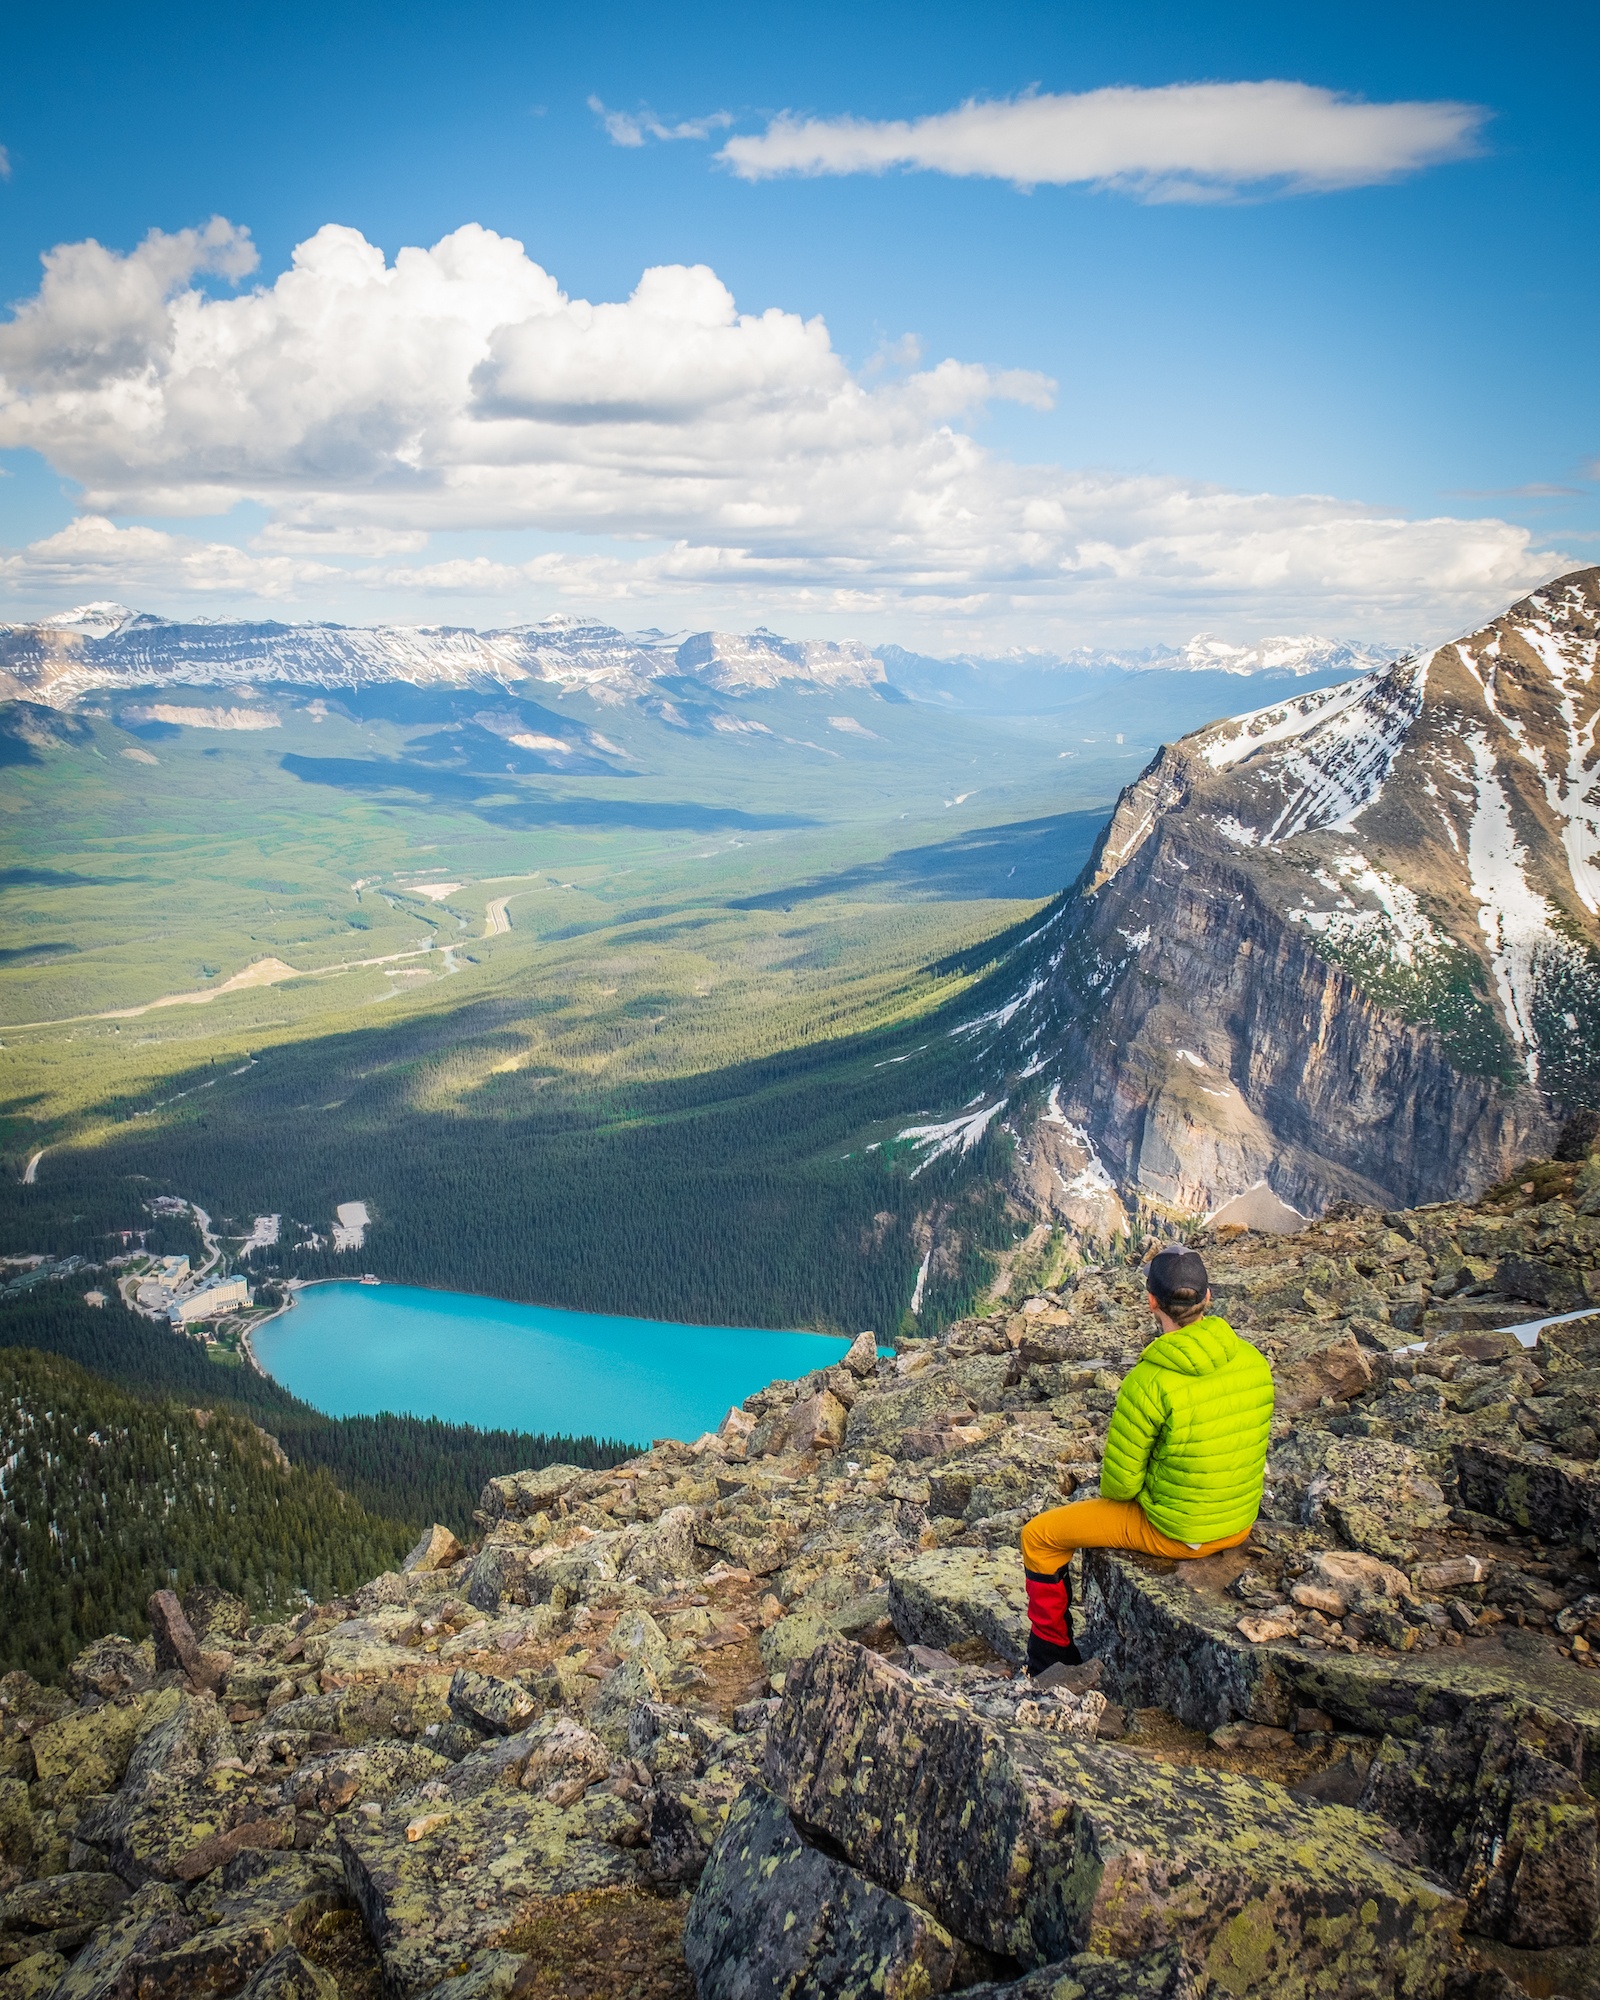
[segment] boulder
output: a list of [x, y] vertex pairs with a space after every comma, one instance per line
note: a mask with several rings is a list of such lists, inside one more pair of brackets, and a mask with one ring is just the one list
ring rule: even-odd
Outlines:
[[35, 1730], [30, 1738], [37, 1775], [54, 1806], [111, 1791], [122, 1781], [135, 1742], [147, 1717], [148, 1699], [103, 1704], [74, 1713]]
[[778, 1620], [762, 1633], [759, 1646], [762, 1661], [769, 1675], [774, 1676], [784, 1673], [797, 1661], [807, 1658], [820, 1646], [843, 1636], [840, 1626], [824, 1612], [802, 1610]]
[[185, 1942], [195, 1929], [175, 1890], [164, 1884], [149, 1884], [133, 1895], [109, 1921], [98, 1929], [52, 1990], [51, 2000], [122, 2000], [136, 1991], [136, 1972], [149, 1960]]
[[28, 1870], [33, 1860], [35, 1845], [35, 1824], [27, 1781], [20, 1777], [0, 1776], [0, 1872], [0, 1880], [16, 1880], [16, 1872]]
[[849, 1414], [844, 1403], [825, 1387], [817, 1393], [800, 1399], [791, 1409], [785, 1429], [787, 1447], [803, 1454], [838, 1451], [843, 1443]]
[[[1424, 1861], [1460, 1887], [1468, 1903], [1467, 1926], [1506, 1940], [1556, 1932], [1566, 1923], [1540, 1872], [1546, 1856], [1573, 1885], [1571, 1923], [1581, 1930], [1590, 1895], [1593, 1806], [1579, 1803], [1571, 1786], [1600, 1754], [1600, 1691], [1595, 1677], [1561, 1660], [1537, 1641], [1537, 1658], [1493, 1649], [1389, 1655], [1331, 1653], [1285, 1642], [1248, 1647], [1230, 1627], [1237, 1604], [1219, 1587], [1222, 1558], [1181, 1565], [1099, 1551], [1088, 1557], [1092, 1587], [1083, 1643], [1098, 1654], [1117, 1697], [1130, 1705], [1160, 1705], [1193, 1726], [1212, 1730], [1234, 1718], [1295, 1729], [1308, 1712], [1381, 1745], [1362, 1804], [1401, 1831]], [[1513, 1763], [1517, 1744], [1547, 1761]], [[1372, 1561], [1337, 1551], [1343, 1564]], [[1390, 1570], [1380, 1583], [1407, 1585]]]
[[428, 1528], [404, 1560], [402, 1568], [406, 1573], [431, 1572], [452, 1566], [463, 1558], [466, 1552], [451, 1530], [436, 1522]]
[[122, 1790], [136, 1798], [154, 1795], [199, 1782], [222, 1758], [236, 1755], [237, 1747], [225, 1715], [211, 1695], [196, 1696], [171, 1687], [152, 1698], [142, 1715], [141, 1726], [127, 1760]]
[[383, 1962], [385, 1993], [396, 2000], [427, 1992], [480, 1950], [535, 1913], [548, 1899], [628, 1883], [638, 1872], [631, 1846], [645, 1837], [638, 1810], [613, 1794], [594, 1791], [565, 1809], [522, 1792], [493, 1787], [467, 1800], [437, 1805], [397, 1802], [376, 1816], [350, 1814], [339, 1824], [338, 1851], [347, 1884]]
[[238, 1996], [238, 2000], [340, 2000], [339, 1988], [331, 1976], [306, 1958], [292, 1945], [286, 1945], [253, 1974]]
[[686, 1504], [665, 1509], [657, 1519], [623, 1530], [613, 1555], [616, 1574], [657, 1592], [695, 1576], [700, 1565], [695, 1556], [696, 1511]]
[[889, 1614], [902, 1641], [949, 1650], [959, 1645], [981, 1644], [988, 1652], [1016, 1667], [1025, 1664], [1029, 1629], [1023, 1569], [1020, 1553], [951, 1548], [929, 1551], [889, 1572]]
[[[1199, 2000], [1203, 1990], [1202, 1976], [1178, 1948], [1171, 1947], [1138, 1959], [1117, 1959], [1086, 1952], [1002, 1984], [986, 1984], [963, 1990], [962, 2000]], [[1224, 1992], [1231, 1990], [1225, 1982], [1219, 1982]]]
[[111, 1700], [142, 1692], [150, 1686], [155, 1670], [153, 1648], [148, 1641], [137, 1643], [120, 1635], [110, 1635], [91, 1644], [76, 1657], [67, 1671], [69, 1686], [79, 1699], [92, 1695]]
[[281, 1796], [301, 1814], [319, 1813], [327, 1817], [362, 1802], [384, 1802], [395, 1793], [440, 1777], [449, 1767], [446, 1760], [424, 1742], [379, 1742], [363, 1748], [351, 1748], [303, 1761], [284, 1782]]
[[525, 1727], [539, 1712], [540, 1703], [528, 1690], [517, 1682], [500, 1679], [467, 1669], [458, 1669], [452, 1679], [447, 1697], [451, 1712], [467, 1726], [507, 1737]]
[[491, 1479], [482, 1491], [474, 1518], [480, 1526], [488, 1526], [503, 1520], [516, 1521], [531, 1520], [537, 1513], [553, 1511], [570, 1489], [589, 1475], [584, 1468], [557, 1463], [535, 1470], [518, 1472]]
[[759, 1786], [749, 1786], [736, 1800], [699, 1881], [684, 1929], [683, 1950], [700, 2000], [791, 2000], [800, 1995], [827, 1996], [827, 2000], [920, 2000], [972, 1982], [975, 1955], [963, 1949], [936, 1920], [801, 1837], [780, 1800]]
[[1289, 1343], [1274, 1361], [1275, 1412], [1280, 1418], [1316, 1407], [1325, 1395], [1343, 1403], [1363, 1392], [1372, 1382], [1371, 1360], [1348, 1330], [1330, 1340], [1326, 1329], [1319, 1327]]
[[1213, 1770], [1179, 1769], [1074, 1739], [987, 1721], [958, 1697], [937, 1692], [863, 1649], [842, 1643], [823, 1649], [792, 1674], [769, 1734], [764, 1776], [801, 1826], [828, 1840], [855, 1869], [934, 1914], [953, 1936], [1033, 1970], [1085, 1950], [1130, 1959], [1178, 1943], [1238, 2000], [1251, 1993], [1286, 2000], [1328, 1991], [1384, 1990], [1417, 1997], [1441, 1992], [1463, 1912], [1436, 1884], [1385, 1856], [1381, 1825], [1346, 1808], [1302, 1805], [1276, 1786]]
[[1595, 1804], [1582, 1785], [1583, 1749], [1580, 1734], [1557, 1719], [1502, 1708], [1477, 1735], [1435, 1726], [1411, 1739], [1387, 1738], [1373, 1760], [1361, 1801], [1413, 1837], [1430, 1865], [1464, 1886], [1468, 1929], [1521, 1948], [1540, 1949], [1590, 1944], [1600, 1923], [1600, 1901]]
[[1569, 1541], [1593, 1553], [1600, 1551], [1600, 1469], [1571, 1460], [1557, 1458], [1515, 1445], [1473, 1440], [1455, 1444], [1453, 1454], [1463, 1504], [1475, 1511], [1502, 1520], [1525, 1531], [1534, 1527], [1549, 1539]]
[[47, 1949], [27, 1954], [0, 1973], [0, 2000], [45, 2000], [55, 1989], [68, 1968], [67, 1960], [57, 1952]]
[[128, 1888], [114, 1875], [84, 1871], [54, 1875], [20, 1885], [0, 1902], [0, 1966], [42, 1953], [75, 1954], [98, 1926], [112, 1916], [128, 1897]]
[[1394, 1599], [1410, 1598], [1413, 1594], [1410, 1583], [1404, 1573], [1373, 1556], [1358, 1551], [1335, 1550], [1319, 1552], [1313, 1559], [1313, 1568], [1322, 1589], [1337, 1601], [1331, 1615], [1339, 1617], [1362, 1597]]
[[553, 1788], [565, 1796], [553, 1798], [556, 1803], [570, 1803], [592, 1784], [605, 1780], [610, 1767], [610, 1755], [605, 1744], [572, 1716], [558, 1715], [545, 1718], [525, 1733], [521, 1741], [525, 1748], [520, 1780], [523, 1789], [554, 1797]]
[[216, 1586], [202, 1584], [190, 1590], [182, 1600], [183, 1612], [201, 1648], [238, 1649], [246, 1643], [248, 1630], [252, 1622], [250, 1610], [245, 1600]]
[[972, 1413], [972, 1405], [957, 1383], [944, 1370], [910, 1377], [904, 1384], [878, 1394], [860, 1397], [849, 1413], [843, 1449], [848, 1456], [862, 1460], [877, 1451], [898, 1454], [899, 1442], [907, 1431], [944, 1429]]
[[631, 1713], [639, 1703], [659, 1701], [663, 1691], [661, 1680], [646, 1661], [638, 1658], [624, 1661], [609, 1672], [599, 1684], [588, 1705], [587, 1718], [590, 1726], [603, 1742], [620, 1753], [628, 1742]]
[[1269, 1454], [1264, 1514], [1272, 1519], [1296, 1521], [1388, 1561], [1408, 1559], [1417, 1535], [1445, 1526], [1450, 1509], [1440, 1486], [1430, 1475], [1420, 1455], [1406, 1444], [1370, 1437], [1340, 1437], [1323, 1430], [1299, 1431]]
[[868, 1378], [875, 1375], [877, 1364], [877, 1339], [875, 1333], [869, 1330], [858, 1334], [843, 1357], [841, 1365], [858, 1378]]

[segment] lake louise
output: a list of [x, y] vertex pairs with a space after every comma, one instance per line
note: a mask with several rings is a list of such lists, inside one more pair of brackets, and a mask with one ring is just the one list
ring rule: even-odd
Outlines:
[[644, 1444], [663, 1435], [691, 1438], [719, 1423], [729, 1407], [776, 1377], [795, 1378], [839, 1359], [848, 1342], [822, 1334], [694, 1325], [585, 1313], [401, 1285], [335, 1282], [306, 1286], [292, 1309], [260, 1327], [253, 1342], [261, 1366], [286, 1388], [333, 1416], [393, 1411], [492, 1428], [611, 1437]]

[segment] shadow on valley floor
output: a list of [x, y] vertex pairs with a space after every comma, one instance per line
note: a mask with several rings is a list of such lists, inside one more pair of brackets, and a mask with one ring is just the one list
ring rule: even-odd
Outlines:
[[943, 842], [894, 852], [880, 862], [863, 864], [814, 881], [734, 901], [730, 908], [786, 910], [806, 900], [857, 893], [932, 901], [1015, 899], [1033, 901], [1058, 894], [1077, 879], [1109, 814], [1109, 807], [977, 829]]
[[758, 814], [692, 802], [608, 799], [527, 795], [515, 801], [492, 802], [492, 792], [511, 789], [504, 780], [395, 761], [304, 757], [290, 752], [280, 760], [282, 769], [304, 782], [372, 796], [404, 792], [435, 803], [448, 803], [497, 826], [519, 831], [554, 825], [589, 827], [634, 827], [657, 831], [771, 830], [812, 826], [816, 820], [799, 814]]
[[140, 878], [91, 875], [42, 867], [19, 865], [0, 869], [0, 888], [25, 887], [124, 886]]
[[78, 949], [77, 945], [68, 941], [46, 941], [23, 946], [0, 948], [0, 968], [75, 953]]

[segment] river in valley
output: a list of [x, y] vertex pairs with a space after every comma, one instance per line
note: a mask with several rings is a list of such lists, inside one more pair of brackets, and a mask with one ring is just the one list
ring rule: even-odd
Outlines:
[[493, 1428], [618, 1438], [643, 1445], [658, 1437], [691, 1439], [720, 1422], [730, 1406], [775, 1378], [795, 1378], [840, 1359], [847, 1342], [812, 1333], [688, 1325], [584, 1313], [399, 1285], [332, 1282], [305, 1287], [294, 1308], [259, 1327], [252, 1344], [263, 1369], [290, 1391], [332, 1416], [401, 1412]]

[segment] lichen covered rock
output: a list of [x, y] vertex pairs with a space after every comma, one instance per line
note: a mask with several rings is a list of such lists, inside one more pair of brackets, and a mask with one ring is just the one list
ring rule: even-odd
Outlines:
[[844, 2000], [918, 2000], [970, 1983], [977, 1961], [931, 1917], [802, 1838], [780, 1800], [756, 1785], [744, 1789], [731, 1811], [694, 1896], [684, 1934], [684, 1952], [701, 2000], [794, 2000], [794, 1995], [825, 1994]]
[[931, 1910], [955, 1936], [1033, 1969], [1084, 1951], [1131, 1959], [1177, 1942], [1232, 1992], [1297, 1996], [1384, 1982], [1399, 1995], [1437, 1994], [1460, 1926], [1462, 1907], [1435, 1883], [1383, 1856], [1381, 1827], [1344, 1808], [1303, 1806], [1273, 1786], [1213, 1771], [1179, 1772], [1109, 1749], [995, 1724], [858, 1647], [836, 1644], [797, 1670], [771, 1727], [764, 1775], [801, 1825], [815, 1828], [871, 1879]]

